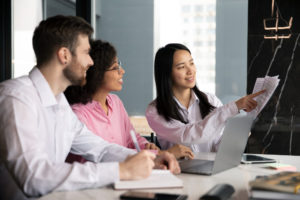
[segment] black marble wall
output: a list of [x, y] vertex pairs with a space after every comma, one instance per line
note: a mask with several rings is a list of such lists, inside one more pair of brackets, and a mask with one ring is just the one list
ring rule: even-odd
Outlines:
[[[278, 26], [286, 26], [292, 16], [293, 18], [291, 29], [285, 30], [272, 31], [264, 29], [263, 19], [272, 18], [272, 0], [248, 0], [248, 66], [247, 89], [247, 93], [251, 93], [253, 89], [255, 81], [257, 77], [272, 76], [279, 75], [280, 81], [279, 85], [268, 103], [263, 110], [258, 116], [251, 131], [251, 135], [248, 141], [247, 152], [256, 153], [300, 155], [300, 38], [300, 0], [275, 0], [274, 7], [273, 19], [268, 21], [268, 26], [276, 26], [276, 12], [278, 8]], [[264, 35], [281, 36], [291, 34], [290, 39], [264, 39]]]

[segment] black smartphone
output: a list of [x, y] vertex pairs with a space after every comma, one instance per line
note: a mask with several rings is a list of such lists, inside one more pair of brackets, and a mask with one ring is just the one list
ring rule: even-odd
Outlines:
[[241, 163], [246, 164], [254, 164], [269, 163], [274, 163], [277, 161], [274, 159], [268, 158], [261, 156], [246, 154], [245, 153], [242, 157]]
[[186, 200], [188, 196], [187, 195], [173, 194], [162, 193], [144, 192], [133, 191], [129, 191], [120, 195], [120, 199], [125, 200]]

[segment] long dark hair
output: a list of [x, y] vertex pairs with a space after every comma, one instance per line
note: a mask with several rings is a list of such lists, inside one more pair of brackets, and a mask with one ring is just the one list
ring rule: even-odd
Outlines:
[[86, 79], [86, 84], [83, 86], [69, 86], [65, 92], [65, 95], [70, 104], [80, 103], [85, 104], [91, 101], [93, 96], [102, 85], [103, 81], [104, 74], [107, 70], [113, 63], [114, 58], [118, 55], [114, 47], [110, 43], [99, 40], [90, 41], [91, 47], [90, 55], [94, 62], [94, 65], [89, 68], [87, 72]]
[[[180, 112], [181, 108], [180, 107], [173, 97], [174, 95], [172, 89], [172, 80], [171, 73], [172, 75], [173, 58], [175, 51], [180, 50], [186, 50], [191, 54], [190, 50], [185, 46], [181, 44], [175, 43], [171, 43], [159, 49], [156, 54], [155, 59], [154, 68], [156, 87], [157, 96], [156, 101], [156, 106], [158, 113], [164, 117], [168, 121], [175, 119], [180, 121], [186, 124], [189, 121], [186, 121]], [[200, 101], [199, 100], [200, 113], [203, 118], [209, 114], [215, 107], [209, 103], [207, 95], [199, 90], [196, 85], [192, 89]]]

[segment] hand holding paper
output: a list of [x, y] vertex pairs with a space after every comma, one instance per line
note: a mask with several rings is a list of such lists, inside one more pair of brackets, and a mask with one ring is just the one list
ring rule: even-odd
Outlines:
[[255, 84], [253, 91], [253, 93], [255, 93], [262, 90], [264, 90], [266, 91], [262, 94], [254, 98], [255, 101], [257, 101], [257, 107], [248, 114], [250, 114], [256, 117], [261, 111], [269, 100], [270, 98], [273, 94], [279, 83], [280, 79], [278, 79], [278, 76], [271, 77], [267, 76], [263, 78], [257, 78]]
[[261, 90], [261, 91], [245, 96], [240, 99], [236, 101], [236, 104], [239, 110], [243, 110], [242, 109], [247, 112], [249, 112], [256, 108], [257, 106], [257, 102], [253, 99], [256, 97], [264, 93], [265, 91], [266, 90]]

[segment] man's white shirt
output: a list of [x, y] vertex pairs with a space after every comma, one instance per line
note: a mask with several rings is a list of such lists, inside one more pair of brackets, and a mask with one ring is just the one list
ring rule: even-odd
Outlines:
[[[129, 155], [135, 154], [135, 151], [105, 141], [88, 130], [85, 125], [80, 122], [72, 111], [63, 93], [55, 97], [48, 83], [38, 68], [33, 68], [29, 75], [6, 81], [0, 84], [0, 127], [1, 131], [0, 138], [0, 163], [4, 164], [17, 181], [27, 195], [36, 196], [48, 193], [52, 191], [73, 190], [95, 187], [100, 187], [114, 182], [119, 179], [119, 168], [118, 161], [122, 161]], [[84, 158], [94, 162], [87, 162], [83, 164], [75, 163], [71, 164], [65, 163], [65, 159], [70, 151], [75, 154], [85, 155]]]

